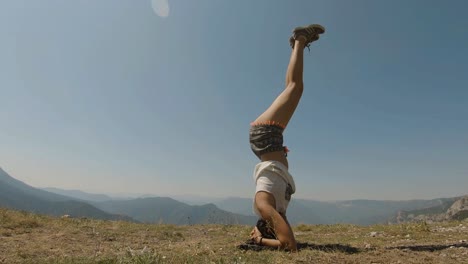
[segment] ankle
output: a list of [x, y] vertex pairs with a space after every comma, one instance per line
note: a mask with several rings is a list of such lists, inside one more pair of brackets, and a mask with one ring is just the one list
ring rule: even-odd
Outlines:
[[296, 42], [300, 42], [305, 43], [307, 41], [307, 37], [303, 35], [298, 35], [295, 39]]
[[301, 36], [297, 38], [296, 39], [294, 45], [295, 48], [296, 46], [302, 48], [304, 48], [306, 44], [306, 40], [305, 37]]

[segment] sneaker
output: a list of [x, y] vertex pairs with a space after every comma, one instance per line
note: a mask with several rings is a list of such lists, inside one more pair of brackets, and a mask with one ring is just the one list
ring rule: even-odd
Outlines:
[[293, 31], [293, 35], [289, 38], [290, 45], [293, 49], [294, 47], [295, 41], [299, 36], [303, 36], [307, 39], [306, 40], [305, 46], [309, 48], [310, 44], [311, 43], [319, 39], [319, 34], [323, 34], [325, 32], [325, 28], [323, 26], [316, 24], [311, 24], [311, 25], [304, 27], [296, 27]]

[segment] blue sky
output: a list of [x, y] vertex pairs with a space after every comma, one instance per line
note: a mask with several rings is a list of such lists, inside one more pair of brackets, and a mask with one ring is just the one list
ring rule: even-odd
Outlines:
[[232, 196], [251, 197], [254, 191], [252, 172], [257, 161], [248, 144], [248, 124], [266, 108], [282, 89], [290, 50], [288, 39], [294, 26], [316, 23], [326, 26], [327, 33], [305, 53], [304, 94], [296, 113], [285, 132], [285, 143], [292, 150], [289, 156], [290, 168], [298, 188], [296, 197], [324, 200], [357, 199], [404, 199], [446, 197], [468, 193], [468, 21], [466, 1], [293, 1], [249, 0], [227, 1], [205, 0], [169, 0], [168, 17], [158, 17], [149, 0], [64, 1], [60, 0], [4, 0], [0, 5], [0, 166], [13, 176], [34, 186], [84, 190], [94, 192], [169, 195], [192, 194], [217, 197]]

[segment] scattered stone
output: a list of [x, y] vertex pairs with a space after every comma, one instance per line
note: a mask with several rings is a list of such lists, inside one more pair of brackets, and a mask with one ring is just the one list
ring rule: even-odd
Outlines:
[[404, 237], [409, 238], [410, 236], [410, 234], [408, 234]]
[[378, 233], [376, 232], [372, 232], [371, 231], [370, 236], [373, 237], [377, 236]]
[[371, 244], [365, 244], [365, 248], [368, 249], [370, 249], [372, 247]]

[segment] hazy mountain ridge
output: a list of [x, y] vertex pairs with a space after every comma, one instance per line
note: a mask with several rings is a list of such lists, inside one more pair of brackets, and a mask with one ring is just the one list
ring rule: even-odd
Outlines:
[[439, 204], [420, 209], [414, 210], [402, 210], [398, 211], [394, 217], [392, 222], [398, 223], [424, 221], [434, 221], [457, 220], [463, 220], [468, 218], [468, 194], [467, 196], [448, 198], [439, 199]]
[[[152, 197], [148, 195], [143, 195], [139, 198], [115, 199], [107, 195], [93, 194], [76, 190], [65, 190], [57, 188], [46, 188], [51, 191], [76, 198], [84, 199], [91, 204], [104, 211], [112, 213], [128, 215], [138, 221], [149, 223], [186, 224], [250, 224], [255, 223], [256, 217], [238, 214], [219, 209], [216, 205], [210, 203], [199, 205], [191, 205], [169, 197]], [[208, 198], [198, 197], [201, 200], [211, 200]]]
[[446, 214], [446, 218], [452, 220], [463, 220], [468, 218], [468, 195], [467, 195], [463, 197], [454, 202], [451, 207], [447, 210]]
[[46, 188], [42, 188], [42, 190], [70, 197], [81, 200], [88, 201], [99, 201], [97, 202], [104, 201], [113, 200], [114, 198], [104, 194], [98, 194], [90, 193], [78, 190], [66, 190], [52, 187], [48, 187]]
[[[67, 196], [57, 194], [41, 190], [28, 185], [23, 182], [16, 179], [11, 176], [0, 167], [0, 184], [1, 182], [0, 188], [2, 188], [2, 192], [0, 194], [6, 195], [7, 193], [13, 196], [9, 197], [14, 197], [12, 192], [19, 193], [28, 194], [28, 195], [37, 197], [44, 200], [51, 201], [64, 201], [71, 200], [71, 198]], [[4, 198], [7, 199], [8, 197]]]
[[72, 217], [84, 217], [108, 220], [112, 220], [139, 221], [151, 223], [190, 224], [250, 224], [255, 223], [256, 217], [240, 215], [225, 211], [218, 208], [213, 204], [209, 204], [198, 206], [192, 206], [175, 200], [170, 198], [162, 197], [143, 198], [124, 200], [109, 200], [109, 196], [97, 194], [92, 194], [76, 190], [63, 190], [56, 188], [47, 188], [53, 192], [35, 188], [15, 179], [0, 168], [0, 207], [26, 211], [56, 216], [69, 215]]
[[[105, 203], [94, 203], [95, 206], [105, 211], [113, 213], [127, 214], [142, 222], [158, 222], [178, 224], [212, 223], [238, 223], [253, 224], [256, 218], [252, 209], [252, 198], [245, 198], [231, 197], [223, 199], [215, 198], [212, 203], [218, 208], [210, 210], [206, 209], [209, 205], [190, 206], [175, 199], [164, 197], [148, 197], [146, 198], [132, 199], [116, 203], [112, 201]], [[453, 202], [457, 198], [439, 198], [441, 199], [423, 200], [392, 201], [368, 200], [363, 199], [343, 201], [319, 201], [303, 199], [293, 199], [288, 209], [287, 215], [291, 224], [323, 224], [346, 223], [366, 225], [396, 222], [395, 217], [398, 212], [406, 210], [425, 210], [430, 207]], [[216, 211], [220, 209], [231, 213], [235, 216], [228, 216]], [[209, 202], [209, 198], [198, 197]], [[197, 210], [205, 211], [201, 214]]]
[[[302, 223], [311, 224], [325, 224], [346, 223], [366, 225], [395, 222], [395, 216], [398, 212], [406, 210], [421, 210], [442, 204], [446, 201], [450, 201], [454, 202], [457, 198], [445, 198], [426, 200], [390, 201], [380, 200], [368, 200], [362, 199], [358, 200], [338, 201], [319, 201], [303, 199], [295, 199], [293, 198], [288, 208], [287, 215], [291, 224], [298, 224]], [[225, 210], [243, 214], [253, 215], [252, 208], [252, 199], [231, 197], [216, 203], [218, 207]]]
[[[123, 200], [108, 200], [109, 195], [91, 194], [76, 190], [64, 190], [52, 188], [48, 189], [59, 194], [37, 189], [13, 178], [0, 169], [0, 206], [40, 213], [55, 215], [68, 214], [77, 217], [86, 217], [104, 219], [115, 219], [134, 220], [150, 223], [164, 223], [181, 225], [210, 223], [217, 224], [254, 224], [257, 218], [253, 213], [252, 206], [253, 199], [232, 197], [224, 199], [213, 198], [213, 203], [201, 205], [191, 205], [166, 197], [153, 197]], [[408, 215], [423, 215], [419, 218], [424, 218], [424, 214], [444, 213], [460, 197], [425, 200], [389, 201], [368, 200], [330, 201], [318, 201], [293, 198], [287, 212], [289, 222], [294, 225], [299, 224], [324, 224], [347, 223], [362, 225], [366, 225], [407, 221]], [[453, 211], [454, 217], [462, 217], [468, 212]], [[211, 201], [206, 197], [197, 197], [201, 200]]]
[[139, 221], [149, 223], [160, 223], [184, 225], [189, 224], [251, 224], [255, 223], [256, 217], [237, 214], [222, 210], [217, 207], [213, 204], [209, 204], [197, 206], [191, 206], [167, 197], [154, 197], [150, 198], [144, 198], [122, 201], [110, 201], [94, 203], [97, 207], [109, 212], [130, 215]]
[[0, 206], [13, 209], [22, 210], [38, 213], [57, 216], [66, 215], [70, 215], [73, 217], [86, 217], [107, 220], [119, 220], [134, 221], [130, 217], [118, 215], [110, 214], [99, 209], [87, 203], [65, 196], [49, 192], [32, 187], [12, 177], [2, 169], [0, 167]]

